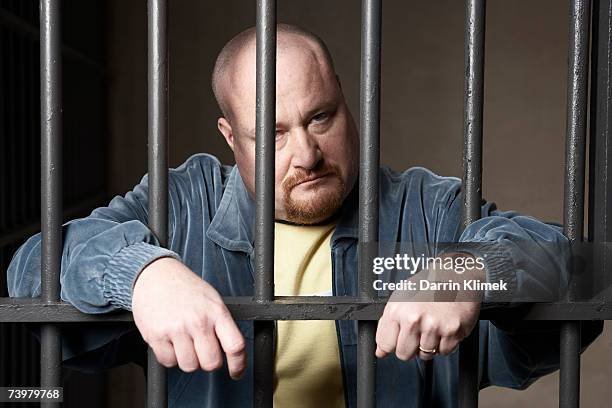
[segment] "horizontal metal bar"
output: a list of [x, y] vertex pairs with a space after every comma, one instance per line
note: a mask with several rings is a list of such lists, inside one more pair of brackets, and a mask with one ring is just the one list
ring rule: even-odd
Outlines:
[[[275, 302], [256, 302], [250, 297], [229, 297], [223, 299], [235, 320], [379, 320], [387, 300], [381, 299], [371, 303], [361, 301], [356, 297], [276, 297]], [[0, 323], [17, 322], [35, 323], [48, 322], [66, 323], [71, 322], [93, 323], [98, 322], [133, 322], [132, 314], [128, 312], [121, 312], [95, 315], [82, 313], [67, 302], [41, 303], [38, 298], [0, 298]], [[612, 320], [612, 302], [577, 302], [575, 303], [538, 303], [533, 305], [522, 320]], [[484, 309], [480, 316], [480, 320], [504, 319], [504, 315], [509, 316], [508, 312], [500, 309]]]

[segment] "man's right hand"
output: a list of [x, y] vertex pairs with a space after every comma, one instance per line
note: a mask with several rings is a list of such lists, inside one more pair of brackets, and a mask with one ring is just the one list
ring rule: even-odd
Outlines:
[[135, 323], [143, 338], [153, 350], [159, 362], [166, 367], [179, 366], [184, 372], [192, 372], [200, 368], [206, 371], [215, 371], [223, 365], [222, 350], [225, 352], [230, 376], [236, 380], [245, 372], [247, 359], [244, 339], [218, 292], [181, 262], [175, 259], [167, 257], [156, 260], [143, 269], [136, 281], [133, 289], [132, 308]]

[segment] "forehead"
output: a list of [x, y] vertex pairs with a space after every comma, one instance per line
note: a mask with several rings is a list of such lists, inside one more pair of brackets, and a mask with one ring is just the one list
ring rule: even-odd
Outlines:
[[[335, 74], [323, 52], [317, 45], [306, 39], [294, 36], [296, 38], [280, 39], [277, 49], [276, 78], [276, 86], [277, 104], [281, 105], [287, 102], [294, 104], [316, 104], [319, 99], [329, 99], [337, 93], [337, 83]], [[253, 40], [237, 57], [229, 76], [228, 99], [234, 112], [241, 116], [255, 114], [256, 90], [256, 59], [255, 44]]]

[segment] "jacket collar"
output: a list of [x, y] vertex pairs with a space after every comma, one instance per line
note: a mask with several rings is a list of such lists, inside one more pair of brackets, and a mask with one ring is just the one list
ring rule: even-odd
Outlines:
[[[228, 177], [219, 206], [206, 233], [207, 237], [225, 249], [233, 251], [240, 251], [252, 254], [253, 250], [255, 225], [255, 202], [249, 194], [236, 165], [234, 165]], [[358, 211], [358, 186], [357, 183], [345, 200], [340, 210], [340, 217], [332, 238], [332, 247], [339, 238], [352, 238], [357, 239]]]

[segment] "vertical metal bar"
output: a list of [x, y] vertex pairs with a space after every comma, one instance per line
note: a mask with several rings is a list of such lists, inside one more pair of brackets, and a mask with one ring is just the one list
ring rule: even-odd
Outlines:
[[[262, 302], [274, 301], [274, 227], [275, 205], [274, 197], [275, 191], [275, 140], [276, 126], [275, 122], [276, 88], [276, 0], [258, 0], [256, 14], [256, 216], [255, 253], [255, 301]], [[254, 408], [271, 408], [273, 404], [273, 380], [274, 358], [273, 347], [274, 321], [255, 321], [254, 388]]]
[[[485, 27], [486, 4], [485, 0], [466, 0], [465, 33], [465, 75], [464, 118], [463, 182], [464, 191], [463, 216], [463, 224], [464, 228], [481, 217], [482, 184], [482, 156], [483, 122]], [[479, 324], [475, 328], [461, 344], [459, 354], [459, 407], [478, 407], [479, 377]]]
[[612, 204], [612, 167], [609, 163], [612, 159], [612, 6], [612, 0], [596, 0], [593, 4], [591, 60], [591, 111], [589, 169], [589, 241], [594, 242], [597, 249], [594, 259], [594, 293], [603, 292], [598, 294], [597, 300], [602, 302], [612, 297], [611, 289], [612, 277], [608, 272], [612, 269], [610, 265], [610, 255], [605, 249], [605, 243], [612, 242]]
[[[362, 0], [361, 53], [360, 131], [361, 137], [360, 150], [359, 199], [359, 234], [360, 252], [358, 261], [359, 281], [359, 299], [366, 301], [372, 301], [377, 297], [372, 284], [373, 276], [369, 267], [378, 250], [379, 210], [379, 193], [378, 178], [380, 155], [380, 67], [382, 6], [380, 0]], [[376, 359], [375, 354], [376, 346], [375, 337], [377, 325], [375, 321], [358, 321], [357, 376], [357, 404], [358, 408], [376, 407]]]
[[[42, 302], [54, 302], [60, 300], [60, 268], [62, 239], [61, 234], [62, 210], [62, 116], [61, 73], [62, 69], [61, 56], [61, 25], [59, 0], [40, 0], [40, 46], [41, 68], [40, 72], [41, 94], [41, 223], [42, 238], [41, 269]], [[61, 386], [61, 339], [59, 325], [44, 324], [41, 328], [41, 387]], [[58, 403], [45, 402], [40, 405], [46, 407], [57, 407]]]
[[[572, 243], [579, 243], [583, 241], [585, 165], [588, 73], [589, 47], [590, 0], [572, 0], [570, 6], [570, 25], [568, 57], [567, 120], [566, 139], [566, 165], [564, 211], [564, 233]], [[580, 398], [580, 321], [563, 322], [560, 337], [560, 364], [559, 403], [562, 408], [578, 407]], [[576, 292], [578, 282], [575, 278], [576, 271], [572, 270], [566, 301], [572, 301]]]
[[[148, 0], [148, 168], [149, 176], [148, 180], [149, 194], [149, 227], [156, 236], [162, 246], [167, 246], [168, 186], [168, 62], [167, 33], [167, 0]], [[147, 406], [157, 408], [165, 408], [167, 404], [167, 392], [166, 369], [158, 363], [152, 349], [148, 349]]]

